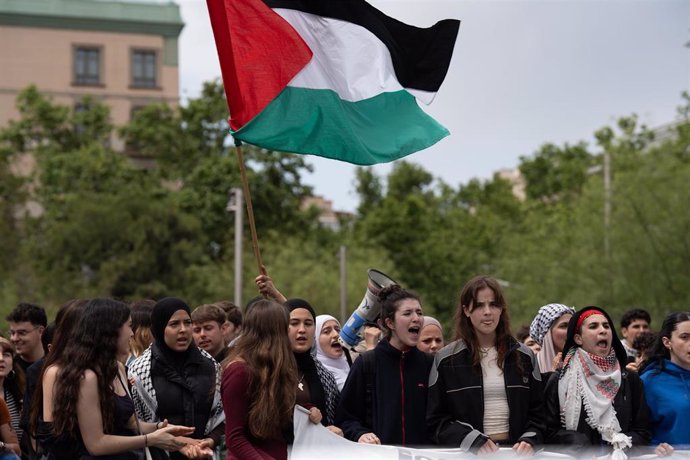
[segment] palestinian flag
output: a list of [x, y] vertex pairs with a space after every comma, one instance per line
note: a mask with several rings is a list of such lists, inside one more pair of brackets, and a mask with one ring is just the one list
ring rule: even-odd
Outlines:
[[448, 134], [447, 130], [419, 108], [416, 98], [427, 104], [432, 101], [447, 73], [459, 27], [458, 20], [444, 20], [427, 29], [408, 25], [389, 17], [362, 0], [207, 0], [230, 113], [230, 127], [234, 137], [247, 143], [273, 150], [316, 155], [362, 165], [389, 162], [433, 145]]

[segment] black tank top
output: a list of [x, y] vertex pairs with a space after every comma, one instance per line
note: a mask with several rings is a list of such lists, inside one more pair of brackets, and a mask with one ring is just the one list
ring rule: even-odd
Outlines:
[[[51, 459], [60, 460], [90, 460], [94, 459], [103, 460], [140, 460], [144, 458], [143, 449], [124, 453], [100, 456], [91, 456], [85, 447], [80, 433], [76, 439], [63, 435], [57, 437], [53, 434], [52, 423], [39, 420], [37, 435], [37, 439], [44, 452], [52, 454]], [[111, 434], [122, 436], [133, 436], [137, 434], [127, 427], [127, 423], [134, 413], [134, 404], [129, 395], [122, 396], [115, 394], [114, 426]]]

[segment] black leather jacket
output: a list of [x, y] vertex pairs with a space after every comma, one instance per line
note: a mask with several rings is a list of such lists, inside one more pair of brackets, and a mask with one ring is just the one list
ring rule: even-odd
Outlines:
[[[476, 452], [488, 439], [483, 427], [484, 411], [483, 378], [472, 366], [472, 357], [466, 345], [461, 339], [443, 348], [437, 355], [430, 375], [427, 410], [427, 422], [431, 431], [432, 439], [438, 444], [460, 448], [466, 451]], [[511, 337], [508, 344], [509, 350], [505, 356], [504, 371], [505, 384], [509, 413], [509, 428], [510, 444], [523, 440], [533, 445], [542, 443], [544, 427], [543, 422], [543, 387], [539, 370], [534, 354], [524, 345], [520, 344]], [[516, 353], [520, 363], [521, 370], [516, 363]]]

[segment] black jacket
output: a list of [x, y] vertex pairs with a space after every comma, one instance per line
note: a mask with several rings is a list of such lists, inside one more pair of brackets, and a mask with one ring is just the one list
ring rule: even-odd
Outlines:
[[[340, 401], [336, 415], [336, 425], [342, 429], [346, 438], [356, 442], [362, 434], [372, 432], [378, 436], [382, 444], [409, 445], [423, 446], [430, 443], [425, 420], [427, 397], [427, 382], [432, 363], [431, 356], [414, 348], [406, 352], [402, 352], [390, 345], [387, 340], [382, 340], [374, 349], [363, 354], [354, 362], [342, 391]], [[371, 371], [366, 367], [373, 357], [376, 362]], [[366, 407], [369, 400], [371, 407]], [[366, 420], [371, 418], [371, 424]]]
[[[154, 342], [151, 349], [151, 378], [155, 391], [158, 405], [156, 414], [159, 420], [167, 419], [170, 424], [195, 427], [195, 432], [190, 437], [198, 439], [203, 439], [207, 422], [213, 406], [214, 391], [216, 383], [216, 372], [214, 362], [197, 351], [189, 354], [182, 368], [175, 368]], [[224, 432], [224, 424], [219, 424], [207, 437], [213, 438], [216, 446]], [[170, 459], [187, 458], [178, 453], [170, 453]]]
[[[427, 421], [434, 442], [441, 445], [459, 447], [466, 451], [476, 452], [488, 439], [483, 427], [484, 411], [483, 376], [473, 368], [471, 354], [466, 345], [461, 339], [448, 345], [437, 353], [429, 380], [429, 387]], [[510, 443], [525, 441], [533, 445], [541, 444], [543, 436], [543, 400], [541, 375], [533, 353], [525, 346], [510, 338], [504, 365], [504, 375], [509, 414], [509, 429]], [[523, 369], [518, 369], [515, 357], [516, 353]]]
[[[622, 370], [621, 386], [614, 399], [613, 403], [622, 433], [632, 437], [633, 446], [643, 446], [649, 444], [651, 435], [648, 429], [649, 423], [649, 410], [645, 400], [642, 382], [637, 374]], [[586, 413], [583, 407], [581, 411], [577, 431], [567, 430], [562, 426], [560, 416], [560, 404], [558, 392], [559, 378], [559, 373], [553, 373], [546, 385], [545, 396], [547, 435], [547, 442], [552, 444], [571, 445], [576, 448], [585, 446], [602, 445], [607, 443], [603, 441], [599, 432], [589, 426], [586, 421]]]

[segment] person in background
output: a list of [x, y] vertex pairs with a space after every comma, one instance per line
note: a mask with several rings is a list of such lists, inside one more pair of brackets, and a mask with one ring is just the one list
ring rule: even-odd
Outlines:
[[575, 312], [574, 308], [561, 304], [557, 304], [553, 303], [542, 306], [533, 320], [530, 326], [530, 336], [541, 346], [541, 350], [537, 354], [537, 358], [540, 370], [546, 382], [549, 373], [557, 370], [566, 338], [568, 325], [569, 320]]
[[19, 364], [15, 362], [14, 345], [8, 340], [0, 336], [0, 394], [3, 398], [10, 415], [11, 428], [16, 434], [17, 439], [21, 439], [23, 431], [20, 425], [20, 421], [24, 397], [25, 383], [24, 373]]
[[428, 316], [424, 316], [424, 319], [419, 341], [416, 347], [421, 351], [434, 354], [444, 347], [443, 329], [439, 321], [432, 317]]
[[633, 344], [633, 348], [637, 351], [637, 356], [633, 362], [628, 362], [626, 369], [633, 372], [637, 372], [641, 370], [648, 358], [648, 354], [655, 342], [657, 338], [657, 334], [651, 331], [647, 331], [639, 334], [636, 338]]
[[532, 350], [535, 355], [538, 354], [542, 347], [530, 336], [529, 326], [523, 325], [518, 331], [514, 337], [521, 343], [525, 345]]
[[243, 318], [241, 309], [233, 303], [228, 301], [220, 301], [216, 303], [225, 311], [227, 319], [226, 323], [227, 327], [224, 334], [225, 343], [228, 344], [232, 343], [241, 333]]
[[193, 330], [193, 337], [197, 346], [207, 352], [219, 363], [223, 361], [226, 356], [228, 351], [227, 344], [225, 340], [226, 334], [229, 325], [225, 311], [217, 304], [207, 304], [197, 307], [191, 314]]
[[361, 354], [354, 362], [342, 392], [335, 424], [341, 427], [347, 439], [361, 443], [412, 446], [424, 446], [430, 443], [425, 417], [427, 402], [427, 384], [433, 359], [431, 355], [420, 351], [417, 347], [423, 322], [422, 307], [418, 296], [396, 284], [382, 289], [378, 296], [381, 307], [380, 323], [384, 329], [386, 337], [379, 342], [374, 349]]
[[650, 411], [650, 423], [653, 445], [658, 444], [657, 454], [667, 455], [673, 452], [671, 446], [682, 449], [690, 449], [690, 312], [670, 313], [664, 320], [656, 340], [648, 353], [648, 360], [641, 372], [641, 378], [644, 383], [644, 390]]
[[37, 361], [43, 357], [45, 353], [41, 341], [41, 336], [47, 325], [47, 318], [45, 310], [40, 306], [28, 303], [20, 303], [10, 313], [6, 318], [10, 326], [10, 340], [14, 344], [16, 351], [16, 360], [24, 371], [33, 363]]
[[625, 312], [621, 318], [620, 324], [621, 328], [622, 343], [628, 356], [629, 362], [634, 361], [638, 354], [633, 345], [636, 337], [641, 333], [649, 330], [651, 323], [651, 316], [646, 310], [640, 309], [632, 309]]
[[616, 334], [614, 323], [602, 307], [590, 306], [580, 310], [573, 315], [568, 325], [566, 342], [563, 351], [563, 364], [561, 370], [551, 375], [545, 390], [546, 409], [545, 413], [549, 442], [553, 444], [570, 445], [571, 449], [579, 451], [586, 446], [596, 446], [595, 456], [609, 454], [612, 446], [614, 458], [625, 458], [624, 450], [633, 447], [648, 445], [650, 440], [648, 410], [643, 391], [643, 385], [637, 373], [626, 371], [627, 354]]
[[340, 391], [333, 376], [320, 361], [312, 356], [312, 349], [316, 340], [315, 329], [316, 316], [313, 308], [306, 300], [295, 298], [287, 300], [284, 304], [289, 313], [288, 334], [297, 366], [298, 382], [296, 387], [297, 403], [309, 410], [321, 414], [321, 423], [335, 433], [341, 435], [340, 429], [334, 426], [335, 413], [340, 396]]
[[227, 443], [227, 460], [287, 459], [287, 437], [292, 428], [292, 416], [296, 398], [297, 370], [288, 335], [288, 312], [282, 305], [270, 300], [256, 300], [246, 309], [242, 333], [222, 365], [223, 373], [221, 390], [226, 421], [225, 436]]
[[130, 304], [130, 308], [132, 319], [132, 323], [133, 335], [130, 341], [130, 353], [125, 364], [128, 366], [150, 346], [153, 340], [151, 332], [151, 317], [155, 301], [148, 299], [141, 299]]
[[349, 373], [350, 367], [346, 354], [347, 352], [342, 346], [338, 339], [340, 334], [340, 323], [336, 318], [330, 315], [320, 315], [316, 317], [316, 326], [315, 330], [316, 338], [316, 357], [335, 378], [339, 391], [341, 391]]
[[462, 289], [455, 317], [455, 341], [436, 354], [429, 380], [427, 423], [436, 443], [445, 446], [459, 446], [461, 450], [481, 454], [490, 454], [497, 451], [499, 443], [511, 446], [516, 455], [532, 455], [543, 437], [543, 401], [541, 376], [534, 354], [524, 345], [518, 343], [511, 333], [508, 306], [500, 286], [493, 277], [477, 276], [468, 281]]
[[129, 373], [132, 384], [132, 395], [137, 413], [142, 420], [153, 423], [167, 419], [173, 424], [194, 427], [194, 434], [182, 440], [188, 444], [179, 451], [170, 453], [170, 460], [184, 460], [188, 458], [205, 458], [213, 452], [224, 432], [224, 415], [220, 395], [220, 366], [209, 354], [195, 345], [192, 336], [192, 323], [189, 306], [181, 299], [170, 297], [158, 301], [154, 307], [151, 318], [154, 343], [130, 366]]
[[12, 428], [10, 420], [10, 413], [4, 400], [0, 399], [0, 460], [19, 460], [20, 450], [16, 434]]

